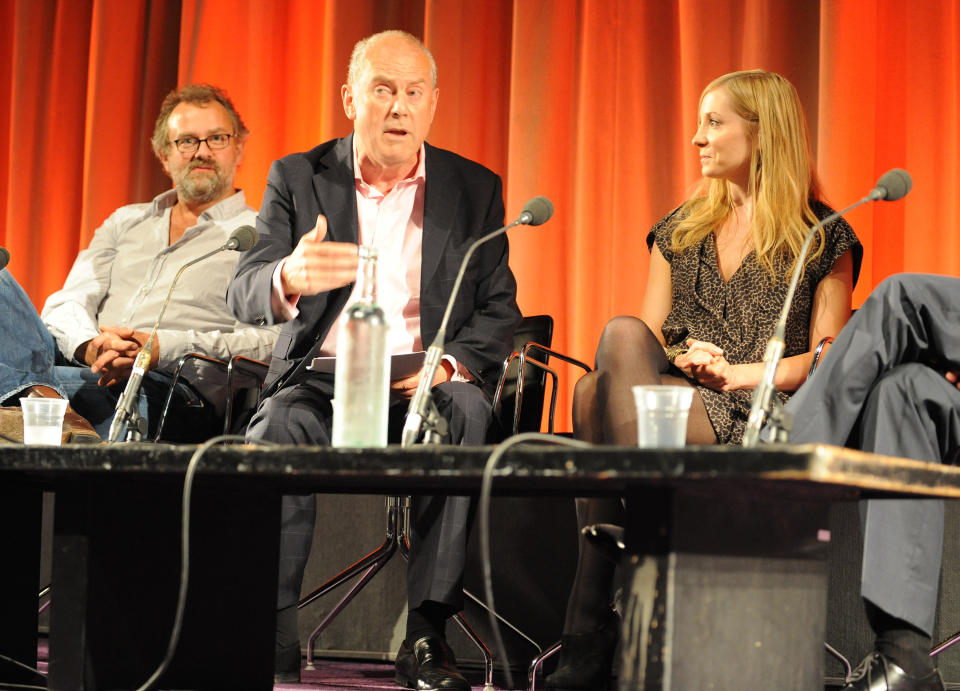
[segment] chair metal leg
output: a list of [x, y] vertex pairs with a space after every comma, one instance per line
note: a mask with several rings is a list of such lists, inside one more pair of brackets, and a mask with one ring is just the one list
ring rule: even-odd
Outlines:
[[[407, 526], [409, 517], [410, 497], [386, 497], [387, 511], [386, 536], [380, 546], [321, 585], [299, 600], [297, 608], [302, 609], [356, 576], [361, 576], [314, 630], [308, 639], [306, 669], [313, 670], [315, 641], [319, 635], [398, 551], [405, 560], [409, 560], [409, 543], [407, 537]], [[458, 613], [453, 617], [465, 633], [481, 652], [485, 667], [484, 691], [494, 691], [493, 680], [493, 657], [488, 647]], [[503, 618], [496, 615], [503, 622], [535, 646], [535, 642]], [[481, 602], [473, 595], [465, 590], [466, 595], [475, 601]]]
[[844, 676], [845, 681], [849, 679], [852, 673], [852, 668], [850, 663], [839, 651], [834, 648], [826, 641], [824, 644], [827, 652], [840, 661], [843, 666], [845, 671]]
[[313, 655], [316, 637], [321, 633], [390, 559], [396, 552], [398, 547], [406, 543], [406, 531], [405, 527], [409, 508], [409, 497], [386, 497], [386, 528], [384, 540], [380, 546], [321, 585], [299, 600], [296, 608], [301, 609], [358, 575], [360, 577], [311, 634], [307, 646], [307, 669], [313, 669]]
[[934, 656], [953, 646], [960, 641], [960, 631], [958, 631], [937, 645], [930, 651], [929, 655]]
[[[38, 599], [41, 600], [50, 594], [52, 589], [52, 583], [49, 583], [41, 589], [38, 595]], [[52, 600], [49, 598], [39, 606], [38, 611], [38, 615], [42, 613], [49, 607]]]
[[[307, 643], [306, 670], [314, 670], [314, 658], [315, 642], [318, 637], [326, 628], [387, 562], [393, 555], [395, 551], [395, 542], [391, 542], [389, 549], [383, 554], [382, 558], [371, 565], [317, 626], [309, 636]], [[357, 572], [351, 567], [350, 577]]]
[[[379, 547], [342, 571], [303, 597], [298, 601], [297, 608], [301, 609], [344, 583], [354, 576], [365, 571], [379, 562], [385, 563], [393, 554], [397, 548], [400, 534], [397, 524], [400, 520], [400, 513], [406, 512], [406, 507], [388, 505], [385, 538]], [[387, 501], [398, 499], [390, 496]]]
[[[532, 638], [503, 616], [494, 610], [492, 613], [495, 618], [505, 626], [532, 645], [539, 653], [543, 652], [541, 646]], [[466, 588], [463, 591], [464, 595], [470, 599], [476, 604], [488, 612], [490, 611], [485, 602]]]
[[532, 660], [528, 670], [528, 687], [529, 691], [536, 691], [536, 675], [546, 660], [558, 652], [561, 648], [561, 641], [557, 641]]
[[469, 625], [459, 612], [452, 617], [480, 651], [484, 661], [484, 684], [483, 691], [495, 691], [493, 684], [493, 658], [491, 652], [484, 642]]

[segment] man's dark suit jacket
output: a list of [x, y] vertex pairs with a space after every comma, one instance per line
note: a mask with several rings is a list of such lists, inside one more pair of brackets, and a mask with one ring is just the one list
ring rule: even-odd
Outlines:
[[[307, 152], [289, 155], [272, 163], [257, 223], [259, 243], [242, 257], [228, 291], [228, 305], [237, 318], [248, 323], [271, 324], [276, 322], [271, 306], [272, 274], [280, 260], [290, 254], [302, 236], [314, 229], [318, 214], [325, 214], [328, 226], [326, 240], [358, 243], [358, 217], [351, 137], [329, 141]], [[425, 177], [420, 308], [422, 342], [429, 346], [439, 329], [448, 298], [465, 252], [473, 241], [503, 225], [502, 184], [497, 174], [456, 154], [426, 144], [425, 149]], [[516, 282], [509, 267], [507, 238], [504, 234], [482, 245], [471, 258], [447, 327], [445, 349], [489, 391], [495, 383], [502, 360], [511, 348], [512, 334], [521, 317], [516, 302]], [[303, 379], [305, 367], [317, 353], [334, 320], [341, 314], [353, 285], [312, 296], [302, 296], [297, 305], [299, 317], [285, 323], [276, 344], [264, 388], [264, 396]], [[380, 257], [381, 264], [392, 259]]]

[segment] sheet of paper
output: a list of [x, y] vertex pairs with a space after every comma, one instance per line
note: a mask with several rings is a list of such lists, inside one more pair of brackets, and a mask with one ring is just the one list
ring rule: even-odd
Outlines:
[[[391, 356], [391, 370], [390, 377], [391, 381], [401, 379], [413, 375], [422, 368], [425, 358], [425, 351], [395, 355]], [[311, 371], [334, 374], [336, 357], [318, 357], [313, 359], [311, 364], [307, 369]]]

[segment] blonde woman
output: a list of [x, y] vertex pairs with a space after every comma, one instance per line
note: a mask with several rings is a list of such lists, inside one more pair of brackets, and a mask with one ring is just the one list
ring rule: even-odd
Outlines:
[[[743, 437], [753, 389], [761, 380], [763, 353], [781, 309], [797, 253], [810, 227], [833, 211], [822, 202], [800, 101], [792, 84], [777, 73], [754, 70], [727, 74], [711, 82], [701, 94], [694, 143], [704, 179], [691, 198], [652, 227], [646, 239], [651, 252], [648, 282], [638, 317], [620, 316], [607, 323], [598, 346], [595, 371], [583, 377], [576, 386], [573, 408], [574, 436], [597, 444], [637, 444], [636, 414], [631, 387], [640, 384], [671, 384], [695, 388], [686, 437], [689, 444], [738, 444]], [[803, 383], [819, 340], [838, 333], [850, 315], [852, 289], [859, 271], [862, 248], [851, 227], [842, 218], [819, 230], [788, 318], [784, 356], [774, 380], [779, 392], [793, 392]], [[613, 569], [589, 544], [582, 543], [577, 575], [567, 608], [560, 664], [546, 682], [549, 689], [604, 689], [608, 684], [618, 625], [610, 609]], [[618, 522], [619, 502], [578, 499], [580, 525]]]

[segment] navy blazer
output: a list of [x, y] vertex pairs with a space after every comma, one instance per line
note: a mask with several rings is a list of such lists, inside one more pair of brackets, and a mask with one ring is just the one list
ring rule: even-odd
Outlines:
[[[241, 257], [227, 293], [227, 304], [237, 318], [248, 323], [275, 324], [271, 306], [272, 276], [279, 261], [290, 254], [302, 236], [313, 230], [318, 213], [326, 216], [328, 227], [325, 241], [359, 242], [352, 136], [324, 143], [307, 152], [289, 155], [272, 163], [257, 223], [259, 243]], [[503, 225], [504, 211], [501, 179], [488, 169], [455, 154], [426, 144], [424, 207], [420, 294], [421, 338], [429, 346], [438, 331], [460, 264], [471, 242]], [[503, 359], [512, 347], [512, 334], [521, 317], [516, 301], [516, 283], [508, 264], [508, 244], [505, 233], [479, 247], [470, 261], [447, 327], [445, 349], [489, 391], [495, 382]], [[305, 367], [317, 353], [332, 324], [344, 308], [353, 286], [349, 285], [313, 296], [302, 296], [297, 305], [300, 315], [284, 324], [274, 350], [264, 389], [265, 395], [303, 379]]]

